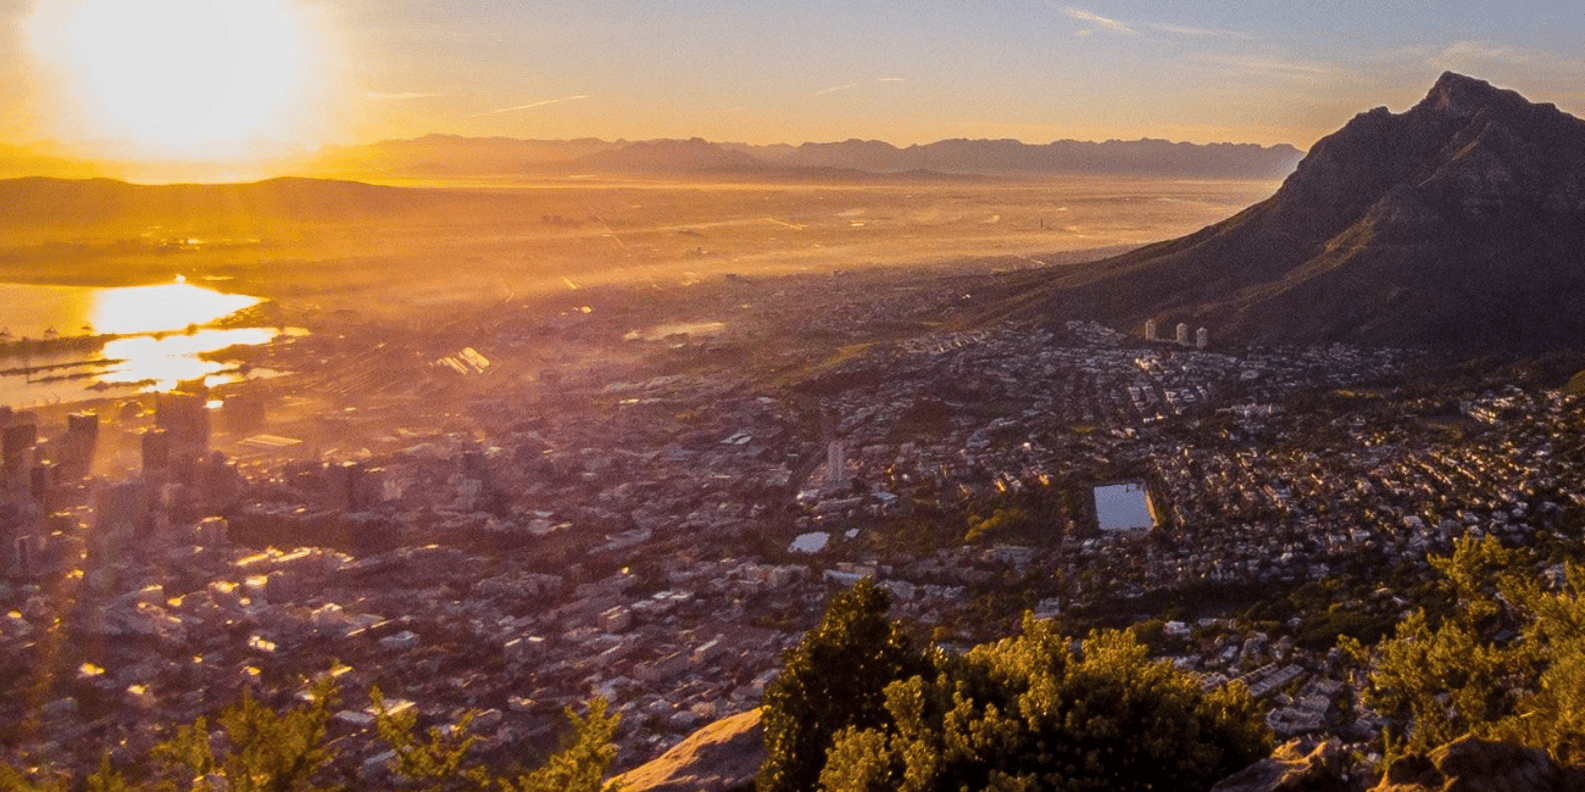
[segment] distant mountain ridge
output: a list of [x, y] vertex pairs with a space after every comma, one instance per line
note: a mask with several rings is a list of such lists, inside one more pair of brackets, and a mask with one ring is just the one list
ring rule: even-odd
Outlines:
[[1342, 129], [1318, 142], [1273, 197], [1193, 235], [1150, 246], [1073, 272], [1018, 275], [1006, 285], [1008, 297], [993, 309], [1004, 314], [1041, 315], [1082, 313], [1130, 326], [1153, 318], [1166, 327], [1181, 321], [1210, 328], [1213, 338], [1263, 343], [1344, 341], [1365, 344], [1435, 348], [1470, 353], [1585, 347], [1585, 123], [1548, 104], [1535, 104], [1483, 81], [1448, 72], [1418, 105], [1399, 115], [1380, 107], [1357, 116]]
[[1048, 174], [1120, 174], [1133, 172], [1166, 175], [1230, 178], [1275, 179], [1288, 175], [1304, 154], [1287, 144], [1267, 147], [1254, 144], [1219, 143], [1205, 144], [1179, 143], [1153, 139], [1095, 142], [1061, 140], [1042, 145], [1006, 139], [994, 140], [952, 139], [901, 148], [879, 141], [851, 140], [838, 143], [806, 143], [796, 147], [743, 146], [739, 148], [770, 163], [786, 166], [847, 168], [875, 172], [899, 172], [915, 170], [992, 175]]
[[76, 161], [51, 154], [33, 151], [23, 147], [0, 145], [0, 178], [14, 178], [32, 176], [59, 178], [93, 178], [103, 176], [103, 172], [92, 164]]
[[393, 141], [332, 149], [298, 169], [303, 173], [358, 178], [385, 176], [442, 177], [583, 173], [696, 175], [701, 174], [774, 177], [880, 175], [1002, 177], [1097, 174], [1190, 178], [1277, 179], [1289, 173], [1303, 155], [1292, 146], [1221, 143], [1204, 145], [1156, 140], [1089, 142], [1065, 140], [1037, 146], [1013, 140], [949, 140], [900, 148], [884, 142], [854, 140], [793, 146], [710, 142], [702, 139], [604, 142], [600, 140], [544, 141], [431, 135], [411, 140]]
[[[500, 178], [517, 176], [616, 175], [713, 175], [741, 178], [848, 181], [876, 177], [960, 179], [1098, 175], [1173, 178], [1279, 179], [1288, 174], [1304, 155], [1292, 146], [1230, 143], [1194, 144], [1153, 140], [1089, 142], [1065, 140], [1033, 145], [1013, 140], [947, 140], [901, 148], [881, 141], [849, 140], [842, 142], [764, 145], [712, 142], [700, 138], [608, 141], [592, 138], [544, 140], [430, 134], [418, 138], [326, 147], [312, 155], [278, 158], [260, 166], [265, 172], [347, 180]], [[36, 176], [59, 178], [125, 177], [146, 182], [146, 166], [135, 163], [95, 163], [71, 159], [55, 151], [0, 145], [0, 179]]]

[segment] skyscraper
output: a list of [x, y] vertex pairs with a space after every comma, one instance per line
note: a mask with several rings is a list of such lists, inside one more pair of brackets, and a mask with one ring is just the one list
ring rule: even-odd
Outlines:
[[838, 489], [845, 485], [847, 481], [845, 451], [842, 441], [835, 440], [828, 443], [827, 454], [827, 487], [833, 490]]

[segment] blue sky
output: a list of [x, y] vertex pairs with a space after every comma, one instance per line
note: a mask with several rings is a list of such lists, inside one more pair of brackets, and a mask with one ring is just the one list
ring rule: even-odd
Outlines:
[[[292, 3], [312, 19], [331, 55], [322, 71], [318, 139], [349, 142], [438, 132], [537, 138], [700, 137], [763, 143], [874, 137], [902, 145], [953, 137], [1008, 137], [1031, 141], [1152, 137], [1196, 141], [1286, 142], [1305, 147], [1358, 112], [1381, 104], [1399, 111], [1419, 99], [1443, 69], [1462, 71], [1580, 114], [1585, 108], [1585, 3], [1551, 3], [1229, 0], [1011, 0], [971, 3], [930, 0], [809, 0], [797, 4], [715, 0], [650, 0], [646, 2], [564, 2], [560, 0], [272, 0]], [[24, 48], [0, 45], [0, 141], [79, 135], [26, 108], [31, 65]], [[72, 0], [0, 0], [0, 35], [15, 35], [37, 4]]]

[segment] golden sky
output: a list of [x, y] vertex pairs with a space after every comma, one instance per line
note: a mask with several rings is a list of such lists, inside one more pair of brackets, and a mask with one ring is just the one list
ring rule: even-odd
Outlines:
[[0, 0], [0, 143], [58, 142], [71, 151], [102, 156], [203, 159], [440, 133], [546, 139], [692, 137], [758, 143], [874, 138], [902, 145], [957, 137], [1025, 140], [1135, 138], [1309, 144], [1358, 112], [1380, 104], [1401, 110], [1420, 98], [1443, 69], [1462, 71], [1577, 113], [1585, 106], [1585, 10], [1576, 3], [1518, 4], [1497, 2], [1140, 0], [961, 2], [941, 0], [807, 0], [798, 4], [734, 0], [656, 0], [602, 3], [528, 0]]

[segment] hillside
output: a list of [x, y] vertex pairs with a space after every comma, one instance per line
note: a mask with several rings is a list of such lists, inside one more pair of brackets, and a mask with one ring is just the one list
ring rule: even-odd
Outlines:
[[0, 227], [45, 227], [61, 225], [76, 227], [115, 222], [145, 222], [198, 221], [236, 217], [264, 220], [301, 220], [326, 221], [415, 210], [428, 205], [434, 200], [424, 192], [345, 181], [295, 178], [281, 178], [252, 183], [141, 185], [103, 178], [77, 180], [37, 177], [0, 180]]
[[1150, 246], [1075, 272], [1048, 272], [1011, 278], [989, 312], [998, 315], [1083, 315], [1133, 327], [1152, 317], [1165, 326], [1181, 321], [1208, 327], [1215, 338], [1264, 343], [1340, 341], [1376, 345], [1427, 347], [1469, 353], [1577, 348], [1585, 339], [1585, 122], [1482, 81], [1447, 72], [1416, 107], [1397, 115], [1381, 107], [1362, 114], [1314, 147], [1274, 196], [1196, 234]]

